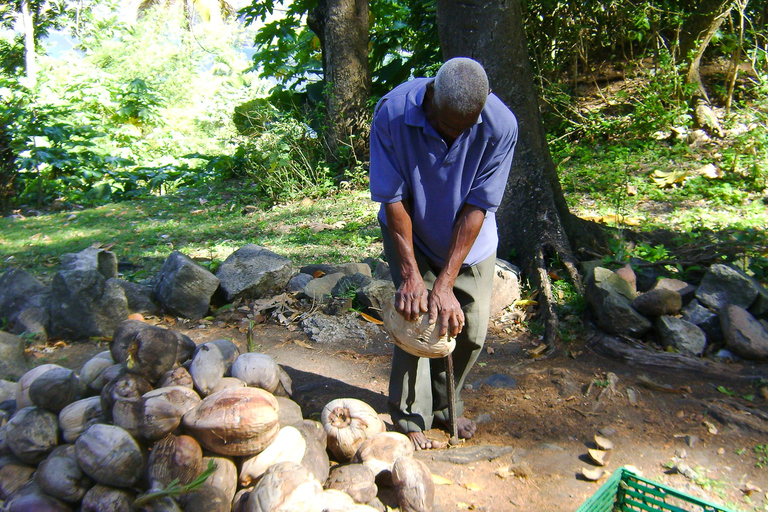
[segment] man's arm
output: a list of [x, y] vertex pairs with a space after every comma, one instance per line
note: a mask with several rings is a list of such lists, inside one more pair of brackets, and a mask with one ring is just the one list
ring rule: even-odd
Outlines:
[[412, 221], [410, 213], [402, 201], [393, 203], [385, 203], [384, 208], [386, 216], [388, 232], [393, 243], [398, 260], [401, 279], [401, 283], [395, 295], [395, 310], [409, 321], [415, 320], [420, 314], [428, 312], [428, 303], [429, 295], [416, 262], [413, 244]]
[[436, 322], [439, 318], [441, 336], [447, 332], [454, 338], [463, 328], [465, 319], [460, 304], [456, 298], [453, 289], [454, 284], [463, 263], [474, 243], [482, 227], [485, 216], [485, 210], [473, 205], [465, 204], [460, 211], [453, 229], [451, 241], [446, 262], [435, 283], [431, 294], [428, 307], [430, 322]]

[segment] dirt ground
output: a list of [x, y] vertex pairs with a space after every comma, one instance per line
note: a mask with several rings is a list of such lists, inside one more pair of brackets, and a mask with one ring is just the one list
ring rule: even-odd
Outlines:
[[[706, 404], [712, 400], [737, 400], [745, 405], [767, 411], [767, 402], [755, 379], [729, 380], [727, 370], [718, 376], [667, 371], [654, 372], [598, 356], [583, 343], [572, 343], [553, 358], [531, 359], [526, 352], [536, 344], [530, 335], [506, 332], [505, 326], [493, 325], [484, 351], [468, 380], [473, 386], [463, 392], [467, 416], [479, 420], [477, 436], [453, 449], [417, 453], [441, 482], [436, 487], [435, 510], [441, 512], [460, 510], [495, 511], [574, 511], [604, 483], [587, 481], [580, 474], [581, 468], [599, 468], [589, 460], [587, 448], [594, 448], [594, 436], [600, 432], [616, 444], [604, 469], [610, 473], [625, 465], [633, 465], [648, 478], [735, 510], [768, 510], [768, 467], [757, 467], [762, 460], [754, 448], [768, 445], [768, 435], [724, 425], [707, 414]], [[385, 413], [391, 346], [382, 330], [381, 336], [340, 338], [323, 344], [314, 341], [295, 324], [284, 326], [271, 321], [253, 327], [252, 350], [272, 355], [293, 379], [294, 398], [301, 406], [305, 417], [317, 419], [323, 406], [334, 398], [352, 397], [364, 400], [381, 413]], [[159, 322], [188, 335], [198, 343], [225, 338], [247, 349], [245, 323], [218, 321], [186, 324], [167, 318]], [[40, 362], [55, 362], [77, 369], [93, 353], [108, 348], [107, 342], [73, 344], [42, 356]], [[498, 388], [479, 383], [491, 375], [504, 375], [515, 380], [513, 388]], [[682, 461], [699, 474], [694, 480], [668, 468]], [[650, 390], [648, 382], [669, 386], [675, 392]], [[447, 440], [446, 432], [435, 430], [427, 432], [430, 437]], [[755, 375], [766, 373], [766, 368], [754, 367]], [[388, 505], [397, 506], [390, 495]]]

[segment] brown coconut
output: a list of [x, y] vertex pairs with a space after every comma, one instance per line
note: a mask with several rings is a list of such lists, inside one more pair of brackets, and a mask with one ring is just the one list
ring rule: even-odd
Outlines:
[[358, 503], [369, 503], [377, 496], [378, 490], [373, 472], [365, 464], [346, 464], [348, 465], [338, 466], [332, 469], [325, 487], [328, 489], [334, 489], [342, 491], [348, 494]]
[[134, 437], [138, 437], [139, 429], [143, 420], [143, 411], [142, 396], [153, 389], [150, 383], [140, 375], [125, 372], [106, 385], [102, 391], [101, 396], [102, 411], [106, 418], [127, 431]]
[[34, 405], [58, 414], [64, 407], [75, 401], [80, 397], [81, 391], [79, 378], [75, 372], [69, 369], [63, 368], [54, 368], [45, 372], [37, 378], [30, 384], [28, 392], [29, 398]]
[[115, 364], [114, 360], [112, 358], [110, 351], [103, 351], [90, 358], [80, 369], [79, 374], [81, 384], [84, 389], [88, 389], [99, 392], [104, 383], [100, 386], [92, 389], [91, 385], [101, 374], [105, 369]]
[[28, 371], [19, 379], [16, 394], [16, 408], [17, 410], [34, 405], [29, 397], [29, 388], [34, 381], [36, 379], [51, 369], [64, 369], [61, 366], [53, 364], [43, 364]]
[[389, 482], [389, 475], [396, 460], [401, 457], [412, 457], [415, 450], [413, 443], [406, 435], [395, 432], [382, 432], [371, 437], [362, 442], [359, 447], [352, 460], [356, 463], [360, 463], [364, 464], [370, 468], [376, 478], [385, 483]]
[[236, 493], [238, 485], [238, 473], [237, 468], [231, 459], [223, 457], [203, 457], [202, 462], [202, 467], [206, 470], [212, 461], [215, 469], [213, 473], [207, 478], [206, 483], [222, 490], [228, 498], [228, 502], [232, 502]]
[[246, 512], [299, 512], [316, 510], [318, 496], [323, 490], [320, 484], [309, 472], [306, 468], [291, 462], [281, 462], [271, 466], [262, 477], [249, 495], [247, 504], [245, 508]]
[[45, 494], [72, 504], [80, 502], [89, 489], [93, 486], [94, 482], [83, 473], [77, 463], [74, 451], [74, 445], [62, 445], [53, 450], [38, 466], [34, 476], [34, 481]]
[[208, 484], [204, 484], [199, 488], [183, 495], [179, 499], [180, 503], [183, 507], [184, 512], [230, 512], [232, 508], [232, 504], [231, 500], [225, 492], [219, 488]]
[[83, 431], [84, 432], [91, 424], [98, 423], [104, 423], [106, 420], [102, 412], [101, 403], [101, 398], [97, 396], [83, 399], [72, 403], [63, 408], [59, 413], [58, 418], [59, 425], [65, 442], [70, 443], [74, 443]]
[[136, 497], [135, 492], [127, 489], [120, 489], [98, 484], [96, 484], [87, 492], [82, 501], [81, 506], [81, 512], [102, 512], [106, 511], [115, 512], [131, 512], [133, 503]]
[[0, 469], [0, 500], [8, 500], [14, 496], [32, 477], [35, 471], [35, 467], [25, 464], [17, 459], [13, 462], [5, 463]]
[[396, 489], [401, 512], [432, 512], [434, 507], [434, 496], [435, 490], [431, 472], [424, 462], [408, 456], [398, 458], [392, 466], [392, 482]]
[[185, 413], [200, 403], [201, 399], [193, 389], [180, 386], [170, 386], [157, 389], [144, 394], [142, 398], [142, 416], [138, 431], [139, 438], [148, 441], [154, 441], [164, 438], [178, 428]]
[[361, 443], [366, 439], [386, 430], [385, 424], [378, 416], [375, 410], [368, 404], [360, 400], [352, 398], [341, 398], [329, 402], [323, 409], [321, 413], [321, 421], [328, 436], [328, 448], [340, 462], [349, 461], [354, 455]]
[[183, 367], [178, 367], [166, 372], [157, 384], [157, 388], [176, 386], [186, 387], [192, 389], [194, 385], [192, 378], [187, 369]]
[[202, 450], [198, 442], [192, 437], [185, 435], [178, 436], [170, 435], [155, 443], [150, 454], [147, 466], [148, 481], [153, 488], [166, 488], [172, 481], [177, 480], [181, 485], [186, 485], [193, 481], [202, 472]]
[[231, 371], [232, 376], [241, 380], [251, 387], [259, 387], [271, 393], [275, 391], [280, 382], [279, 368], [274, 358], [266, 354], [248, 352], [239, 356], [232, 366]]
[[140, 375], [152, 383], [156, 382], [168, 371], [172, 368], [176, 360], [178, 340], [175, 334], [171, 331], [136, 320], [123, 320], [115, 330], [110, 350], [115, 362], [124, 364], [128, 372]]
[[259, 453], [273, 441], [279, 431], [278, 416], [278, 403], [274, 396], [260, 388], [230, 388], [211, 394], [183, 416], [182, 423], [187, 432], [197, 439], [200, 444], [212, 452], [223, 455], [240, 456], [251, 456]]

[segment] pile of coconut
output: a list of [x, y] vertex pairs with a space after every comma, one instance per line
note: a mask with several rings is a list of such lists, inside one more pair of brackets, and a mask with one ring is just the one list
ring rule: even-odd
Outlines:
[[83, 512], [111, 511], [258, 512], [384, 511], [386, 507], [379, 498], [379, 486], [393, 486], [401, 511], [432, 511], [435, 490], [427, 465], [413, 458], [414, 447], [406, 436], [389, 431], [370, 405], [356, 399], [337, 399], [324, 406], [320, 422], [303, 418], [299, 405], [291, 399], [291, 379], [272, 357], [257, 352], [240, 354], [236, 344], [224, 339], [198, 345], [184, 335], [136, 320], [126, 320], [117, 327], [109, 350], [92, 357], [78, 372], [53, 364], [42, 365], [26, 373], [18, 382], [16, 400], [0, 403], [0, 495], [5, 511], [19, 512], [79, 510]]

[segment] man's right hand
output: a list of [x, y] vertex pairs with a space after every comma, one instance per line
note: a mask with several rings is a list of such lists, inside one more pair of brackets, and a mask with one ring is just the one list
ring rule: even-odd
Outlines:
[[395, 308], [406, 320], [413, 321], [417, 319], [419, 315], [428, 312], [429, 293], [421, 276], [417, 275], [411, 278], [403, 278], [401, 284], [396, 293], [395, 298]]

